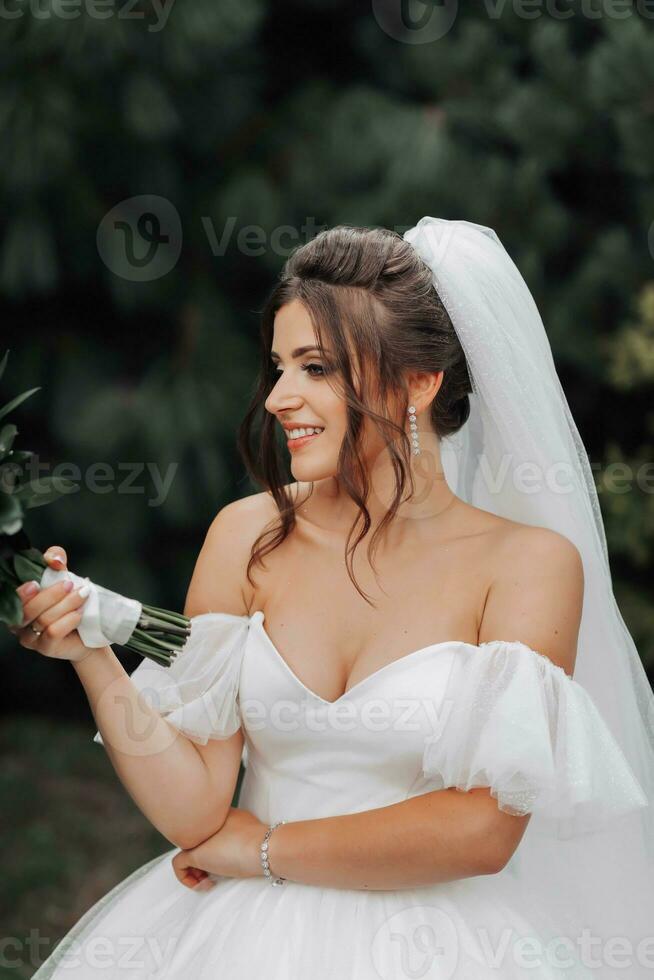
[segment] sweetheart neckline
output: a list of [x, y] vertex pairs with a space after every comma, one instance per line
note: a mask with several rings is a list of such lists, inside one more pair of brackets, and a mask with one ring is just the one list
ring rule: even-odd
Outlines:
[[264, 615], [262, 611], [256, 611], [251, 618], [258, 617], [255, 622], [259, 625], [260, 632], [267, 644], [283, 667], [297, 684], [308, 694], [325, 705], [334, 706], [355, 692], [366, 683], [376, 678], [393, 666], [400, 664], [428, 651], [432, 652], [437, 648], [454, 645], [460, 645], [477, 646], [460, 640], [446, 640], [430, 644], [412, 651], [384, 665], [354, 684], [336, 699], [331, 701], [323, 697], [311, 689], [302, 681], [279, 651], [263, 625]]
[[325, 705], [333, 706], [339, 703], [369, 682], [376, 679], [383, 673], [393, 667], [411, 660], [419, 655], [438, 650], [444, 647], [457, 646], [479, 650], [487, 646], [512, 643], [522, 647], [537, 658], [549, 668], [562, 672], [568, 680], [573, 680], [563, 669], [549, 658], [520, 641], [497, 640], [485, 641], [479, 644], [474, 644], [467, 641], [450, 639], [428, 644], [401, 656], [377, 669], [356, 683], [333, 701], [327, 700], [311, 689], [302, 681], [282, 655], [263, 625], [265, 614], [262, 610], [256, 610], [250, 616], [246, 616], [250, 623], [254, 621], [266, 643], [278, 660], [298, 686], [311, 696]]

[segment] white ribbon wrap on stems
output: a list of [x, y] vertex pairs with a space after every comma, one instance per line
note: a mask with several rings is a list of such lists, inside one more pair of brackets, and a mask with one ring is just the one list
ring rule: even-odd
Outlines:
[[57, 570], [47, 567], [44, 571], [40, 584], [43, 589], [62, 579], [71, 579], [77, 588], [87, 584], [91, 590], [81, 608], [82, 618], [77, 629], [84, 645], [90, 648], [104, 647], [113, 643], [124, 644], [128, 641], [141, 616], [142, 604], [103, 587], [66, 569]]

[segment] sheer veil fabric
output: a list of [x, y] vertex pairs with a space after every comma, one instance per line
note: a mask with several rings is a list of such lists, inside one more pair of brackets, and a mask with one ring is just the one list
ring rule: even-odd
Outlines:
[[470, 417], [460, 431], [441, 443], [444, 471], [449, 485], [464, 501], [510, 519], [558, 531], [578, 546], [584, 565], [585, 592], [574, 679], [586, 690], [612, 732], [643, 791], [644, 802], [617, 819], [577, 806], [574, 817], [547, 822], [534, 815], [515, 855], [514, 870], [555, 914], [562, 934], [581, 944], [586, 940], [596, 952], [600, 977], [621, 966], [620, 949], [631, 949], [632, 977], [654, 976], [654, 697], [634, 642], [624, 622], [613, 593], [605, 533], [595, 485], [588, 457], [558, 378], [545, 328], [527, 285], [493, 229], [470, 222], [425, 216], [403, 236], [431, 269], [434, 285], [450, 316], [466, 356], [472, 384]]

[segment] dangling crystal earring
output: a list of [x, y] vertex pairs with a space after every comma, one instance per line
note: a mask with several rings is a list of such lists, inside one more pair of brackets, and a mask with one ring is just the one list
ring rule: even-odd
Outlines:
[[414, 405], [408, 407], [412, 442], [412, 451], [414, 455], [420, 455], [421, 452], [419, 443], [418, 430], [416, 419], [416, 410]]

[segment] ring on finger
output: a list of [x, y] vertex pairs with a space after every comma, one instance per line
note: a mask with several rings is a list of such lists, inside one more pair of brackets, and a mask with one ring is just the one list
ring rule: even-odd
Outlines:
[[30, 628], [38, 638], [43, 632], [43, 630], [36, 628], [35, 627], [34, 623], [30, 623]]

